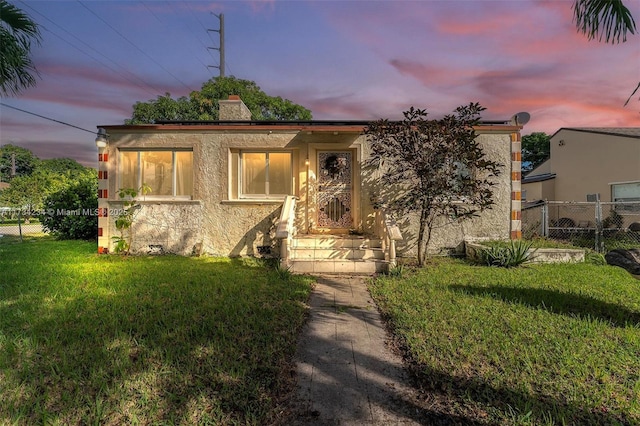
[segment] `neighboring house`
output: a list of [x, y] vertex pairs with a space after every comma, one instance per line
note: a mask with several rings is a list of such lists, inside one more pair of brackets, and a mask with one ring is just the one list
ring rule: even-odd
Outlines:
[[[395, 242], [399, 253], [413, 253], [417, 221], [404, 218], [396, 226], [376, 203], [375, 178], [361, 170], [362, 161], [368, 157], [368, 146], [362, 132], [368, 123], [361, 121], [318, 121], [274, 122], [252, 121], [249, 110], [236, 95], [228, 99], [220, 102], [220, 121], [101, 126], [108, 134], [107, 146], [99, 150], [99, 252], [113, 251], [112, 238], [117, 235], [114, 220], [122, 204], [117, 195], [118, 188], [138, 188], [144, 183], [152, 188], [151, 194], [140, 198], [142, 207], [134, 223], [133, 252], [161, 251], [187, 255], [206, 254], [228, 256], [253, 255], [280, 256], [290, 266], [291, 257], [300, 261], [294, 269], [300, 272], [340, 272], [343, 263], [350, 272], [366, 272], [358, 269], [370, 257], [376, 271], [395, 260]], [[464, 238], [487, 239], [520, 238], [520, 127], [506, 122], [482, 124], [476, 128], [478, 139], [488, 156], [505, 166], [494, 190], [496, 205], [473, 220], [444, 225], [434, 230], [433, 249], [456, 248]], [[327, 261], [322, 267], [300, 262], [317, 260], [322, 255]], [[350, 253], [336, 252], [337, 247], [352, 247]]]
[[634, 128], [562, 128], [550, 137], [550, 159], [527, 174], [522, 180], [523, 199], [529, 202], [546, 199], [556, 201], [587, 201], [587, 195], [598, 195], [600, 200], [604, 202], [631, 201], [640, 201], [640, 127]]

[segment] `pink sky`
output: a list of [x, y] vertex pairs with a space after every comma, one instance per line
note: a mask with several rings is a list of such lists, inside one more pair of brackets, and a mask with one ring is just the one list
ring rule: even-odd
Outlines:
[[[460, 105], [478, 101], [487, 108], [484, 119], [506, 119], [523, 110], [532, 115], [522, 134], [540, 131], [552, 134], [561, 127], [640, 127], [640, 101], [636, 97], [624, 108], [624, 102], [640, 80], [640, 35], [632, 35], [626, 43], [611, 45], [588, 40], [576, 32], [572, 22], [571, 1], [508, 0], [500, 1], [332, 1], [179, 2], [139, 1], [84, 1], [79, 2], [53, 1], [14, 2], [42, 26], [42, 45], [33, 49], [33, 57], [42, 77], [37, 86], [14, 98], [2, 98], [3, 103], [93, 131], [101, 124], [120, 124], [131, 115], [133, 104], [168, 92], [177, 97], [199, 89], [202, 83], [216, 74], [217, 59], [207, 47], [217, 46], [217, 34], [205, 31], [218, 25], [213, 13], [225, 13], [227, 75], [253, 80], [268, 94], [287, 98], [312, 110], [315, 119], [358, 119], [397, 118], [410, 106], [425, 108], [436, 118]], [[30, 148], [41, 158], [70, 157], [94, 167], [97, 153], [91, 134], [4, 107], [0, 107], [0, 145], [10, 143]], [[640, 0], [629, 0], [625, 2], [640, 24]]]

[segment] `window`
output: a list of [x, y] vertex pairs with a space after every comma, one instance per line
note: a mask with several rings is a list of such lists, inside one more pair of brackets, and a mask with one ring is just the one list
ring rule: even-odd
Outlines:
[[119, 188], [139, 188], [144, 184], [152, 189], [147, 197], [168, 197], [191, 198], [193, 191], [193, 152], [185, 150], [154, 150], [126, 151], [122, 150], [120, 154], [120, 173]]
[[239, 156], [240, 162], [239, 172], [240, 186], [239, 198], [279, 198], [292, 193], [292, 156], [290, 152], [255, 152], [241, 151]]
[[612, 184], [612, 197], [614, 202], [621, 201], [640, 201], [640, 182], [633, 182], [627, 183]]
[[616, 211], [621, 212], [632, 213], [640, 211], [640, 182], [626, 182], [624, 183], [617, 183], [611, 184], [612, 194], [612, 200], [615, 202], [635, 202], [632, 204], [616, 204]]

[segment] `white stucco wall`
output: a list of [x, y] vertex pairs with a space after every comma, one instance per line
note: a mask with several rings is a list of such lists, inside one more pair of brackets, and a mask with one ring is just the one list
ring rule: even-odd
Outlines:
[[[240, 149], [287, 149], [293, 152], [294, 191], [298, 198], [297, 224], [301, 233], [307, 232], [309, 214], [304, 210], [308, 200], [312, 205], [312, 193], [307, 200], [308, 188], [305, 160], [311, 155], [310, 168], [314, 167], [313, 153], [316, 148], [352, 149], [358, 164], [353, 167], [360, 172], [359, 164], [367, 155], [367, 146], [363, 136], [326, 131], [325, 133], [290, 129], [268, 131], [247, 129], [238, 130], [192, 129], [187, 126], [170, 130], [163, 129], [159, 126], [113, 126], [108, 128], [110, 140], [106, 152], [108, 156], [108, 204], [110, 209], [117, 209], [121, 205], [117, 197], [119, 186], [117, 171], [119, 166], [118, 150], [122, 148], [187, 148], [193, 150], [194, 188], [192, 200], [145, 200], [133, 227], [134, 234], [132, 250], [137, 252], [164, 251], [183, 255], [204, 254], [228, 256], [253, 255], [275, 255], [279, 253], [278, 241], [274, 239], [275, 223], [280, 214], [281, 204], [279, 200], [258, 202], [232, 199], [230, 173], [233, 153]], [[511, 141], [509, 131], [479, 134], [478, 139], [488, 156], [504, 165], [494, 190], [495, 205], [479, 217], [462, 223], [443, 224], [432, 232], [431, 252], [456, 247], [465, 239], [508, 239], [511, 231]], [[370, 180], [363, 176], [361, 192], [356, 190], [355, 227], [366, 233], [373, 232], [374, 209], [369, 200], [375, 191]], [[415, 237], [418, 221], [414, 218], [402, 218], [399, 222], [406, 240], [398, 246], [401, 255], [413, 255], [415, 251]], [[111, 237], [116, 235], [115, 216], [110, 216], [106, 233], [112, 246]]]
[[[254, 203], [229, 199], [229, 149], [252, 148], [282, 148], [290, 145], [296, 132], [285, 132], [277, 134], [269, 134], [265, 132], [247, 132], [243, 133], [183, 131], [177, 132], [146, 132], [142, 130], [120, 133], [111, 129], [109, 151], [109, 190], [110, 208], [117, 209], [120, 204], [117, 199], [119, 184], [116, 172], [119, 166], [118, 148], [193, 148], [194, 188], [193, 201], [168, 200], [141, 201], [143, 207], [135, 220], [132, 251], [147, 252], [150, 246], [163, 246], [164, 251], [185, 255], [200, 253], [225, 256], [258, 255], [260, 251], [269, 254], [263, 247], [268, 245], [273, 253], [277, 253], [277, 244], [273, 238], [274, 224], [280, 213], [280, 201], [269, 201]], [[109, 231], [110, 236], [116, 235], [115, 217], [111, 217]]]
[[[501, 173], [495, 180], [496, 185], [492, 189], [495, 203], [492, 208], [480, 213], [478, 217], [473, 218], [459, 222], [452, 222], [448, 219], [442, 217], [433, 229], [430, 243], [427, 249], [429, 253], [436, 254], [463, 250], [463, 240], [506, 240], [510, 238], [511, 194], [512, 190], [511, 179], [511, 140], [509, 134], [494, 134], [479, 134], [478, 140], [487, 157], [502, 164]], [[416, 244], [419, 227], [419, 218], [416, 214], [413, 218], [398, 221], [402, 226], [404, 241], [398, 245], [399, 256], [417, 256], [417, 248]]]

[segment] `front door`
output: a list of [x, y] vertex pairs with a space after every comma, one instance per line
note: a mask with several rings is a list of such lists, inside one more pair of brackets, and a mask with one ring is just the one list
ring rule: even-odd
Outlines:
[[352, 207], [352, 153], [348, 151], [318, 151], [318, 167], [317, 216], [317, 222], [318, 228], [327, 230], [338, 229], [346, 230], [353, 228]]

